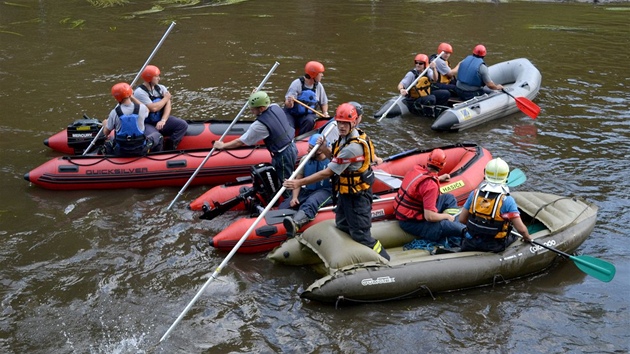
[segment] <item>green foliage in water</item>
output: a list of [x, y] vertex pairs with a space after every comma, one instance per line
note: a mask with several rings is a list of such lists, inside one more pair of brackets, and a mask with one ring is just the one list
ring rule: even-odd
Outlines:
[[90, 4], [96, 7], [104, 8], [108, 7], [119, 6], [130, 2], [127, 0], [87, 0]]
[[85, 20], [81, 19], [78, 19], [74, 20], [70, 18], [65, 18], [59, 21], [60, 24], [65, 24], [69, 25], [71, 29], [79, 28], [83, 26], [85, 24]]

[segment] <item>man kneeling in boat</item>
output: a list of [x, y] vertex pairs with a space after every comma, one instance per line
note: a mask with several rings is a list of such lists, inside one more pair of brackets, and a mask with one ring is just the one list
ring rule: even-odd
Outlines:
[[516, 240], [516, 236], [511, 234], [512, 225], [516, 228], [526, 242], [530, 242], [531, 238], [525, 225], [521, 219], [516, 202], [509, 194], [509, 188], [506, 184], [509, 172], [509, 166], [505, 161], [499, 158], [495, 158], [487, 163], [484, 173], [485, 181], [475, 190], [471, 192], [464, 206], [459, 219], [461, 223], [466, 224], [467, 232], [462, 240], [461, 251], [479, 251], [500, 252]]
[[380, 242], [374, 239], [371, 235], [372, 186], [374, 179], [374, 173], [371, 168], [374, 148], [370, 140], [365, 133], [356, 128], [358, 116], [356, 108], [351, 103], [344, 103], [338, 107], [335, 116], [340, 137], [334, 144], [332, 153], [333, 157], [327, 168], [310, 176], [299, 179], [285, 180], [283, 186], [289, 189], [296, 189], [308, 184], [332, 177], [333, 183], [333, 195], [338, 194], [338, 201], [335, 213], [336, 227], [344, 232], [348, 233], [353, 240], [372, 249], [386, 259], [391, 259]]
[[103, 131], [106, 137], [111, 131], [115, 131], [115, 136], [113, 140], [107, 141], [105, 145], [106, 153], [121, 156], [141, 156], [150, 151], [160, 151], [162, 147], [162, 137], [155, 127], [145, 124], [144, 122], [149, 113], [148, 108], [132, 96], [133, 92], [131, 86], [126, 83], [118, 83], [113, 86], [111, 91], [113, 96], [119, 103], [110, 113], [108, 118], [103, 123]]
[[[324, 179], [318, 182], [309, 184], [302, 188], [297, 188], [292, 191], [292, 197], [284, 200], [280, 205], [278, 209], [298, 208], [297, 213], [293, 216], [288, 216], [284, 218], [283, 223], [289, 237], [294, 237], [298, 230], [316, 216], [320, 208], [332, 203], [332, 187], [330, 179]], [[321, 136], [323, 142], [310, 160], [304, 166], [304, 170], [295, 177], [298, 179], [307, 177], [325, 169], [331, 160], [323, 153], [324, 146], [328, 145], [322, 134], [314, 134], [309, 139], [309, 153], [317, 143]], [[304, 156], [300, 162], [301, 164], [307, 156]]]
[[444, 168], [446, 161], [446, 153], [441, 149], [434, 149], [430, 154], [427, 161], [426, 167], [419, 165], [406, 174], [394, 202], [395, 214], [401, 228], [419, 239], [435, 243], [446, 244], [449, 237], [463, 237], [464, 225], [455, 221], [455, 217], [445, 211], [458, 208], [456, 198], [450, 193], [441, 194], [438, 182], [450, 179], [450, 175], [445, 174], [438, 177], [438, 173]]

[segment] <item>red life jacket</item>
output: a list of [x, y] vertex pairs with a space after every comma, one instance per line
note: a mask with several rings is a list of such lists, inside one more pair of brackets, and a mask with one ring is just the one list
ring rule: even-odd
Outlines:
[[395, 198], [394, 206], [396, 218], [403, 221], [408, 220], [424, 220], [424, 208], [422, 195], [419, 195], [418, 190], [421, 183], [427, 179], [431, 179], [435, 184], [437, 189], [439, 190], [439, 185], [437, 173], [430, 172], [422, 166], [416, 165], [412, 171], [406, 174]]

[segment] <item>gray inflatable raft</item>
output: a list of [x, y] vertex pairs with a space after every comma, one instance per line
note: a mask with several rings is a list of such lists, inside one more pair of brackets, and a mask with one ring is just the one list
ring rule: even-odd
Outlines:
[[[508, 95], [499, 91], [493, 91], [488, 89], [487, 93], [464, 102], [454, 104], [452, 108], [442, 111], [432, 124], [431, 129], [438, 131], [448, 131], [455, 132], [477, 126], [489, 121], [504, 117], [519, 112], [516, 101]], [[537, 95], [540, 88], [542, 76], [538, 69], [527, 58], [518, 58], [489, 66], [490, 76], [495, 83], [503, 85], [506, 91], [516, 97], [524, 97], [532, 101]], [[386, 118], [391, 118], [410, 114], [406, 104], [399, 100], [389, 112]], [[392, 98], [381, 107], [374, 116], [379, 119], [399, 97], [397, 96]]]
[[[292, 265], [312, 265], [324, 276], [311, 285], [300, 295], [304, 298], [324, 302], [350, 301], [355, 302], [370, 302], [419, 296], [489, 285], [542, 272], [559, 259], [557, 254], [544, 248], [517, 240], [502, 253], [474, 252], [441, 253], [433, 254], [425, 250], [403, 250], [401, 246], [413, 240], [412, 236], [400, 229], [396, 221], [373, 222], [372, 235], [381, 241], [392, 258], [389, 262], [367, 247], [357, 243], [334, 226], [334, 221], [330, 220], [315, 225], [305, 231], [302, 235], [287, 241], [270, 253], [267, 257], [277, 263]], [[537, 241], [567, 253], [572, 253], [579, 247], [592, 231], [596, 221], [597, 207], [593, 204], [580, 199], [533, 192], [515, 192], [511, 195], [516, 199], [523, 219]]]

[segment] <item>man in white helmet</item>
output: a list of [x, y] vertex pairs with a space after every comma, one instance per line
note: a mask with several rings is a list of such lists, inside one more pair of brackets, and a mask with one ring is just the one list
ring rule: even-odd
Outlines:
[[509, 165], [499, 157], [487, 162], [485, 169], [485, 180], [476, 190], [472, 191], [463, 207], [459, 221], [467, 226], [467, 231], [462, 241], [461, 251], [479, 251], [500, 252], [506, 249], [516, 238], [511, 232], [512, 227], [516, 228], [526, 242], [531, 242], [531, 238], [525, 225], [521, 219], [515, 199], [509, 195], [509, 189], [506, 184], [509, 172]]

